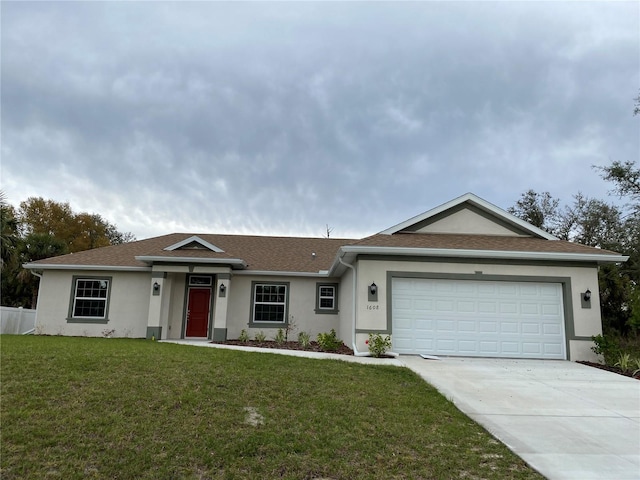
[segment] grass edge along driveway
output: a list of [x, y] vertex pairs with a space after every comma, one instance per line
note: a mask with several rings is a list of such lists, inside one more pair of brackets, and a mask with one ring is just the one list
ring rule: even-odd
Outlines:
[[173, 479], [241, 478], [340, 479], [524, 479], [543, 478], [409, 369], [390, 366], [371, 366], [332, 360], [316, 360], [278, 355], [193, 347], [130, 339], [6, 336], [0, 337], [1, 422], [0, 475], [3, 480], [36, 478]]

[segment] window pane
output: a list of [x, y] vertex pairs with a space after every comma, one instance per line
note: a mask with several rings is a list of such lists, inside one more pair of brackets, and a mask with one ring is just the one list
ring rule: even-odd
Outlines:
[[286, 297], [286, 285], [276, 285], [256, 284], [254, 292], [254, 307], [253, 322], [264, 322], [285, 323]]
[[334, 288], [332, 287], [321, 287], [320, 290], [320, 296], [326, 297], [324, 296], [329, 296], [333, 297], [334, 293]]
[[109, 281], [102, 279], [76, 279], [76, 285], [74, 303], [72, 317], [85, 317], [106, 318], [106, 301], [108, 294]]
[[105, 280], [77, 280], [77, 297], [86, 298], [107, 298], [107, 290], [108, 282]]
[[334, 307], [334, 303], [333, 298], [321, 298], [320, 301], [320, 308], [331, 309], [335, 308]]
[[259, 322], [284, 322], [284, 305], [256, 304], [254, 311], [254, 321]]
[[98, 317], [102, 318], [105, 316], [105, 312], [106, 302], [99, 300], [94, 300], [76, 299], [75, 309], [73, 315], [75, 317]]

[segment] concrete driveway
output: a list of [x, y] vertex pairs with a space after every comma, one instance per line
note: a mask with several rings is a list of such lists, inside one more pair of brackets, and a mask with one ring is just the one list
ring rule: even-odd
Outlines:
[[444, 358], [440, 360], [426, 360], [418, 356], [399, 356], [400, 361], [433, 385], [463, 412], [483, 426], [535, 469], [550, 479], [602, 479], [623, 480], [640, 479], [640, 381], [576, 363], [565, 361], [462, 358]]

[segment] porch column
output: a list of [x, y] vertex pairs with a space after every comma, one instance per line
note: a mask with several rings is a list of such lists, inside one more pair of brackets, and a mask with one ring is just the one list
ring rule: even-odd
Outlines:
[[[168, 301], [171, 282], [167, 277], [166, 272], [156, 272], [152, 272], [150, 287], [150, 295], [148, 315], [146, 337], [148, 339], [160, 340], [166, 338], [167, 334], [168, 318], [168, 309], [166, 304]], [[167, 292], [165, 296], [165, 289]]]
[[227, 321], [228, 299], [229, 297], [231, 284], [230, 279], [230, 274], [224, 273], [216, 275], [216, 286], [214, 291], [215, 299], [214, 303], [215, 307], [213, 326], [213, 341], [225, 341], [227, 338]]

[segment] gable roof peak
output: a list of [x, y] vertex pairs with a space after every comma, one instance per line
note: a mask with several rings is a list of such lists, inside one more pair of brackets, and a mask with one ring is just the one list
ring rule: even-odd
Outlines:
[[434, 208], [380, 232], [379, 234], [392, 235], [416, 224], [422, 222], [442, 213], [460, 206], [466, 203], [483, 211], [499, 219], [504, 222], [520, 229], [535, 237], [542, 238], [549, 240], [558, 240], [558, 238], [547, 232], [513, 215], [470, 192], [469, 192]]
[[218, 253], [224, 253], [224, 251], [218, 247], [204, 240], [197, 235], [193, 235], [181, 241], [164, 248], [163, 250], [168, 251], [172, 251], [185, 248], [189, 248], [189, 245], [195, 244], [196, 248], [201, 248], [209, 250]]

